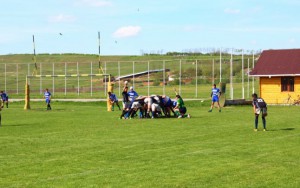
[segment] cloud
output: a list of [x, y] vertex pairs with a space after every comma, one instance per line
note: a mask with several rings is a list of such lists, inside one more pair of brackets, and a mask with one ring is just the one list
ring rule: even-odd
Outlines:
[[94, 7], [103, 7], [110, 6], [113, 4], [109, 1], [105, 0], [79, 0], [75, 3], [78, 5], [84, 5]]
[[121, 38], [130, 37], [138, 35], [141, 30], [141, 27], [139, 26], [124, 26], [126, 27], [122, 27], [116, 30], [113, 34], [113, 36], [117, 38]]
[[70, 15], [58, 14], [60, 15], [53, 16], [49, 18], [50, 23], [51, 22], [58, 23], [67, 22], [71, 22], [75, 21], [75, 17]]
[[227, 8], [223, 11], [227, 14], [239, 14], [240, 12], [240, 10], [239, 9], [235, 9]]

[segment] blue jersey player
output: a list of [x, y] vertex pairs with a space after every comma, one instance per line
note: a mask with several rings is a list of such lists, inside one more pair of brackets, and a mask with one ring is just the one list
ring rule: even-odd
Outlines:
[[219, 88], [216, 88], [216, 84], [214, 84], [212, 90], [211, 94], [212, 100], [211, 107], [209, 111], [207, 112], [212, 112], [215, 102], [217, 102], [218, 106], [219, 112], [221, 112], [221, 108], [219, 102], [219, 97], [221, 96], [221, 92]]
[[2, 102], [3, 102], [1, 106], [2, 109], [4, 105], [4, 102], [6, 104], [6, 108], [8, 108], [8, 95], [3, 91], [0, 92]]
[[45, 103], [46, 101], [47, 106], [47, 110], [51, 110], [50, 101], [51, 103], [51, 94], [47, 88], [46, 89], [44, 93]]

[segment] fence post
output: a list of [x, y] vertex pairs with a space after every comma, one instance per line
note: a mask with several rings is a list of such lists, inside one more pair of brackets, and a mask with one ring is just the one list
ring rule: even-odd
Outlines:
[[165, 76], [165, 60], [163, 60], [163, 95], [165, 95], [165, 83], [166, 85]]
[[[65, 76], [65, 97], [67, 93], [66, 86], [67, 88], [67, 77]], [[68, 75], [67, 74], [67, 63], [65, 61], [65, 75]]]
[[198, 98], [198, 60], [196, 60], [196, 66], [195, 64], [196, 69], [195, 67], [196, 71], [196, 75], [195, 73], [196, 77], [196, 83], [195, 81], [196, 84], [195, 89], [196, 87], [195, 92], [195, 97]]
[[244, 50], [242, 50], [242, 99], [245, 99], [244, 90], [245, 90], [244, 85]]
[[[255, 92], [254, 83], [254, 77], [252, 77], [252, 89], [253, 93], [252, 91], [253, 94]], [[254, 50], [253, 52], [252, 65], [252, 71], [254, 68], [254, 62], [255, 64], [254, 55]]]
[[18, 86], [19, 88], [18, 84], [19, 80], [18, 79], [18, 73], [19, 75], [18, 70], [18, 62], [16, 65], [16, 80], [17, 92], [15, 93], [19, 94], [19, 91]]
[[[40, 94], [42, 94], [42, 77], [40, 77]], [[42, 75], [42, 63], [40, 63], [40, 75]]]
[[7, 91], [7, 70], [6, 63], [4, 64], [5, 72], [4, 70], [5, 74], [5, 91]]
[[148, 87], [148, 97], [150, 94], [150, 75], [149, 71], [150, 67], [150, 61], [148, 61], [148, 85], [147, 83]]
[[[107, 92], [107, 83], [106, 85], [107, 81], [107, 76], [105, 76], [104, 83], [105, 81], [104, 86], [104, 96], [106, 96]], [[107, 69], [106, 64], [106, 62], [104, 62], [104, 66], [105, 74], [107, 73], [106, 67]]]
[[212, 67], [212, 85], [213, 85], [215, 81], [214, 78], [214, 66], [215, 60], [213, 58]]
[[248, 57], [248, 67], [247, 80], [247, 92], [248, 90], [247, 95], [248, 100], [250, 98], [250, 94], [249, 96], [250, 92], [250, 85], [249, 80], [250, 82], [249, 78], [250, 66], [250, 60]]
[[[93, 96], [93, 81], [92, 77], [93, 79], [92, 75], [90, 78], [91, 80], [90, 84], [91, 82], [90, 91], [91, 96]], [[91, 61], [90, 65], [91, 71], [91, 76], [93, 73], [93, 64]]]
[[79, 91], [80, 84], [80, 80], [78, 79], [80, 79], [78, 75], [79, 75], [79, 65], [77, 61], [77, 79], [78, 83], [77, 88], [78, 86], [77, 93], [78, 97], [79, 96], [80, 90]]
[[120, 68], [120, 63], [118, 60], [118, 68], [119, 82], [119, 97], [121, 94], [121, 84], [120, 73], [121, 75]]
[[232, 68], [233, 64], [232, 66], [233, 62], [233, 47], [231, 52], [230, 67], [230, 92], [231, 100], [233, 100], [233, 82], [232, 78], [233, 74], [233, 66]]
[[133, 60], [132, 64], [133, 62], [133, 78], [132, 85], [134, 89], [136, 87], [134, 86], [135, 84], [135, 74], [134, 76], [135, 72], [135, 62]]
[[[53, 87], [52, 85], [52, 92], [54, 96], [55, 93], [55, 79], [56, 78], [52, 77], [52, 83]], [[55, 70], [54, 63], [52, 63], [52, 67], [53, 71], [52, 70], [53, 73], [51, 74], [55, 75]]]
[[222, 50], [220, 47], [220, 84], [222, 81]]
[[180, 67], [179, 80], [179, 93], [181, 96], [181, 79], [182, 69], [181, 71], [182, 67], [182, 60], [180, 60]]

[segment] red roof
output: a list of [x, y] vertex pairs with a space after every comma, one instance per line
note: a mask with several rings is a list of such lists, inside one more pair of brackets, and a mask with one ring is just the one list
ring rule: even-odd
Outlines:
[[250, 73], [250, 75], [254, 76], [258, 76], [262, 77], [267, 76], [300, 76], [300, 49], [287, 49], [285, 50], [267, 50], [263, 51], [258, 60], [254, 68]]

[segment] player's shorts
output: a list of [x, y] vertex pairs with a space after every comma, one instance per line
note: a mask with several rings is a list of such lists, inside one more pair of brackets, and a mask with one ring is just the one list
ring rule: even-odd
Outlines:
[[213, 96], [212, 98], [212, 102], [219, 102], [219, 97], [217, 96]]
[[139, 102], [135, 101], [137, 102], [133, 102], [131, 106], [131, 108], [142, 108], [142, 106]]
[[179, 108], [179, 112], [182, 114], [185, 114], [187, 111], [186, 107], [181, 107], [183, 108]]
[[157, 111], [161, 112], [161, 108], [158, 104], [154, 103], [151, 105], [151, 109], [153, 112]]
[[50, 99], [46, 99], [45, 101], [48, 105], [51, 101]]
[[166, 107], [171, 107], [172, 106], [172, 102], [170, 98], [164, 105]]
[[131, 102], [122, 102], [123, 106], [123, 109], [127, 109], [128, 107], [128, 110], [131, 106]]
[[259, 115], [261, 112], [263, 116], [267, 116], [267, 108], [256, 108], [256, 110], [255, 114]]

